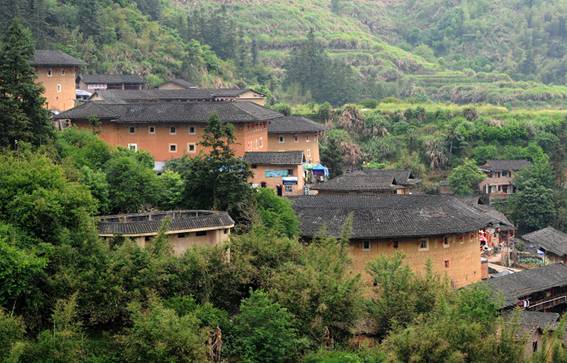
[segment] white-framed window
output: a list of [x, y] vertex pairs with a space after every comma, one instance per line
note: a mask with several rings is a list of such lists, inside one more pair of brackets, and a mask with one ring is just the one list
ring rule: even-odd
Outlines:
[[50, 67], [47, 71], [47, 77], [52, 77], [53, 75], [53, 71]]
[[284, 190], [285, 188], [285, 192], [289, 193], [293, 192], [293, 188], [292, 185], [285, 185], [284, 188], [285, 186]]
[[263, 147], [263, 139], [261, 136], [258, 140], [258, 145], [260, 148]]
[[131, 125], [128, 129], [129, 134], [135, 134], [136, 132], [136, 127], [132, 126]]
[[450, 246], [450, 241], [448, 236], [445, 236], [443, 239], [443, 247], [445, 248], [449, 248]]
[[169, 152], [173, 153], [177, 152], [177, 145], [175, 144], [169, 144]]
[[429, 248], [428, 239], [420, 239], [419, 242], [419, 251], [425, 251], [429, 250]]
[[169, 128], [169, 133], [172, 135], [176, 134], [176, 127], [173, 126]]
[[307, 142], [310, 142], [310, 138], [308, 134], [305, 138], [306, 143]]
[[282, 135], [280, 135], [278, 139], [279, 139], [279, 143], [283, 143], [281, 144], [285, 143], [285, 137]]
[[148, 129], [148, 133], [151, 134], [156, 134], [156, 130], [155, 126], [149, 126]]
[[187, 146], [187, 152], [191, 153], [195, 153], [196, 151], [196, 144], [194, 143], [188, 143]]
[[188, 130], [188, 134], [193, 135], [197, 134], [196, 133], [196, 127], [192, 126], [189, 126]]
[[56, 86], [57, 93], [61, 93], [62, 91], [62, 86], [59, 82]]
[[61, 71], [61, 75], [63, 75], [64, 77], [65, 73], [65, 68], [62, 68]]
[[445, 268], [449, 268], [450, 267], [450, 263], [449, 259], [445, 259], [444, 262], [444, 266]]
[[371, 249], [371, 242], [368, 240], [364, 240], [362, 243], [362, 250], [365, 251], [370, 251]]
[[133, 151], [138, 151], [138, 145], [134, 143], [130, 143], [132, 144], [128, 144], [128, 150]]
[[294, 135], [294, 143], [298, 143], [299, 141], [299, 139], [297, 135]]

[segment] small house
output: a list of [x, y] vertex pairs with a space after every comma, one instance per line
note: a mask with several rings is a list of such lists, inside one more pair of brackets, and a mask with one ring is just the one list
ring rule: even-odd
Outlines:
[[303, 151], [285, 151], [279, 152], [269, 151], [267, 152], [246, 152], [243, 159], [250, 165], [253, 173], [252, 184], [256, 187], [265, 187], [273, 189], [277, 195], [281, 196], [300, 195], [304, 194], [304, 176], [303, 163], [305, 162]]
[[528, 160], [489, 160], [479, 168], [486, 174], [486, 178], [480, 182], [479, 186], [480, 192], [487, 196], [490, 203], [494, 201], [508, 198], [512, 194], [517, 190], [513, 183], [513, 178], [517, 172], [531, 164]]
[[543, 255], [546, 262], [557, 263], [567, 263], [567, 234], [564, 233], [552, 227], [547, 227], [521, 236], [521, 238], [527, 245], [528, 249], [534, 250]]

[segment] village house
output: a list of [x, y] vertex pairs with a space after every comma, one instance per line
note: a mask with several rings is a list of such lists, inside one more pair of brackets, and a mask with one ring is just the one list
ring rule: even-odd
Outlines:
[[183, 79], [173, 79], [163, 83], [158, 86], [158, 89], [168, 90], [191, 89], [197, 88], [196, 86], [189, 82]]
[[141, 90], [145, 88], [146, 82], [143, 77], [136, 75], [106, 74], [94, 74], [90, 75], [81, 75], [78, 79], [78, 89], [91, 92], [98, 90], [116, 89], [117, 90]]
[[364, 195], [338, 194], [334, 195], [303, 196], [290, 198], [301, 223], [301, 237], [307, 241], [313, 238], [323, 229], [331, 236], [340, 236], [343, 226], [349, 217], [352, 216], [352, 230], [348, 251], [353, 263], [353, 273], [361, 273], [370, 284], [370, 278], [366, 271], [367, 264], [382, 255], [392, 255], [395, 251], [405, 254], [405, 261], [416, 273], [423, 273], [429, 260], [434, 272], [447, 276], [454, 287], [461, 287], [481, 280], [481, 263], [479, 233], [491, 220], [470, 206], [451, 196], [429, 195]]
[[159, 102], [116, 104], [102, 103], [91, 101], [56, 116], [56, 119], [67, 120], [74, 126], [95, 130], [101, 139], [113, 146], [127, 148], [135, 151], [142, 150], [149, 152], [155, 160], [158, 167], [166, 161], [179, 158], [185, 155], [193, 156], [204, 150], [199, 145], [211, 115], [216, 114], [224, 121], [235, 125], [235, 143], [231, 146], [236, 156], [243, 157], [246, 151], [268, 151], [268, 140], [267, 125], [269, 120], [280, 117], [279, 113], [270, 110], [251, 102], [244, 101], [238, 102], [227, 101], [209, 102]]
[[513, 178], [518, 171], [530, 165], [530, 162], [526, 160], [489, 160], [479, 168], [486, 174], [486, 178], [479, 183], [480, 192], [484, 194], [488, 199], [491, 204], [495, 200], [501, 200], [507, 198], [517, 190], [513, 184]]
[[492, 290], [498, 300], [502, 299], [500, 308], [503, 310], [510, 310], [516, 307], [526, 310], [533, 311], [557, 311], [565, 309], [567, 301], [567, 266], [563, 264], [559, 263], [545, 266], [540, 268], [524, 270], [519, 272], [492, 278], [484, 282], [488, 288]]
[[412, 174], [410, 170], [386, 169], [365, 169], [345, 174], [329, 180], [325, 182], [312, 185], [309, 189], [317, 191], [319, 195], [336, 194], [410, 194], [419, 182]]
[[268, 128], [268, 143], [270, 151], [302, 151], [308, 164], [316, 164], [320, 163], [319, 145], [319, 140], [321, 133], [328, 129], [327, 127], [304, 117], [296, 116], [286, 116], [269, 121]]
[[246, 152], [243, 159], [250, 165], [253, 173], [252, 184], [255, 187], [266, 187], [274, 190], [278, 196], [283, 196], [300, 195], [304, 193], [304, 172], [303, 165], [305, 161], [304, 155], [302, 151], [270, 151], [266, 152]]
[[533, 354], [545, 349], [550, 348], [545, 346], [545, 335], [551, 335], [558, 326], [560, 318], [560, 314], [552, 312], [529, 311], [523, 310], [519, 312], [508, 312], [503, 316], [508, 324], [517, 324], [519, 329], [516, 333], [516, 338], [524, 341], [524, 358], [528, 361], [533, 355]]
[[36, 50], [33, 59], [31, 63], [34, 67], [37, 75], [36, 82], [44, 87], [44, 96], [46, 99], [46, 108], [55, 113], [65, 111], [75, 106], [76, 90], [76, 78], [80, 67], [86, 64], [84, 62], [58, 50]]
[[190, 88], [192, 89], [155, 89], [133, 90], [98, 90], [91, 96], [90, 100], [114, 104], [119, 103], [138, 103], [161, 102], [195, 102], [202, 101], [217, 102], [228, 101], [251, 102], [261, 106], [265, 106], [265, 96], [257, 92], [247, 89], [225, 89], [221, 88], [217, 89]]
[[525, 242], [527, 249], [543, 255], [546, 263], [548, 262], [553, 263], [567, 263], [567, 234], [564, 233], [552, 227], [547, 227], [521, 236], [521, 240]]
[[193, 246], [212, 246], [220, 244], [229, 239], [231, 230], [234, 226], [234, 220], [225, 212], [194, 210], [178, 210], [174, 211], [166, 211], [132, 214], [115, 215], [99, 217], [97, 225], [99, 237], [109, 240], [119, 237], [131, 238], [142, 248], [149, 246], [158, 234], [162, 225], [166, 225], [165, 235], [170, 243], [175, 255], [181, 255], [189, 248]]

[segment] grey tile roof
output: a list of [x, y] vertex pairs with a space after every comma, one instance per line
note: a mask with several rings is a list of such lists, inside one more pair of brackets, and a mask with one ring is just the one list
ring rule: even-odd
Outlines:
[[168, 83], [172, 83], [184, 88], [187, 89], [195, 88], [196, 86], [189, 82], [183, 79], [173, 79], [162, 83], [164, 84]]
[[394, 169], [390, 170], [374, 169], [365, 169], [340, 176], [332, 179], [326, 182], [315, 184], [310, 188], [314, 190], [340, 192], [366, 192], [396, 190], [395, 185], [404, 186], [416, 184], [416, 180], [412, 178], [410, 170], [402, 170]]
[[248, 163], [254, 165], [298, 165], [304, 163], [304, 157], [302, 151], [291, 151], [273, 152], [270, 151], [266, 152], [246, 152], [244, 156], [244, 160]]
[[440, 195], [335, 195], [326, 195], [294, 197], [290, 198], [301, 223], [301, 229], [303, 237], [311, 237], [316, 235], [321, 228], [325, 227], [330, 235], [338, 237], [349, 214], [353, 214], [352, 238], [385, 238], [422, 237], [459, 233], [474, 232], [486, 226], [491, 221], [486, 216], [452, 196]]
[[216, 113], [223, 121], [237, 123], [266, 121], [280, 116], [280, 114], [251, 102], [166, 102], [119, 104], [110, 104], [91, 101], [59, 114], [54, 118], [59, 119], [84, 120], [94, 116], [103, 119], [110, 119], [114, 122], [121, 123], [144, 123], [177, 122], [207, 123], [210, 116]]
[[183, 101], [206, 100], [214, 100], [218, 98], [235, 98], [249, 90], [245, 89], [215, 89], [191, 88], [189, 89], [177, 89], [173, 90], [163, 89], [133, 90], [97, 90], [96, 94], [105, 101], [109, 103], [154, 102], [169, 101]]
[[36, 50], [31, 64], [37, 66], [81, 66], [86, 64], [86, 63], [59, 50]]
[[523, 240], [527, 241], [552, 253], [558, 256], [563, 256], [567, 255], [567, 234], [564, 233], [552, 227], [546, 227], [546, 228], [526, 234], [521, 237]]
[[474, 207], [491, 218], [492, 222], [491, 222], [494, 227], [499, 227], [504, 230], [511, 230], [516, 229], [515, 225], [502, 213], [495, 209], [495, 208], [488, 205], [484, 205], [476, 204]]
[[171, 218], [171, 222], [167, 231], [170, 232], [217, 228], [219, 229], [230, 228], [234, 227], [234, 221], [226, 212], [206, 211], [172, 211], [110, 216], [99, 217], [98, 228], [99, 235], [107, 236], [112, 235], [118, 235], [131, 236], [157, 233], [166, 218]]
[[329, 127], [308, 119], [304, 117], [296, 116], [285, 116], [270, 121], [268, 129], [268, 132], [272, 134], [306, 133], [312, 133], [324, 131]]
[[94, 74], [92, 75], [83, 75], [80, 77], [81, 81], [87, 84], [120, 84], [124, 83], [135, 84], [144, 84], [145, 82], [144, 78], [138, 75], [103, 74]]
[[507, 170], [516, 171], [521, 169], [532, 164], [527, 160], [488, 160], [485, 164], [480, 167], [483, 170], [494, 171], [498, 171]]
[[519, 322], [523, 328], [527, 331], [533, 331], [537, 329], [543, 330], [555, 328], [560, 318], [560, 314], [552, 312], [528, 311], [524, 310], [520, 312], [520, 320]]
[[504, 298], [503, 308], [512, 307], [522, 298], [526, 297], [532, 294], [550, 289], [556, 287], [562, 287], [567, 286], [567, 266], [560, 264], [552, 264], [540, 268], [521, 271], [507, 275], [493, 278], [483, 282], [497, 294], [502, 294]]

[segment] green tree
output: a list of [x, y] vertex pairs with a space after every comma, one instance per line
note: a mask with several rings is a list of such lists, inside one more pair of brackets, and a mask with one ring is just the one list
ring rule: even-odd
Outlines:
[[551, 224], [555, 216], [555, 204], [553, 198], [553, 191], [545, 186], [537, 184], [535, 181], [524, 183], [522, 188], [508, 198], [508, 206], [511, 217], [521, 232], [526, 233], [543, 228]]
[[293, 209], [289, 200], [277, 196], [274, 191], [266, 188], [261, 188], [256, 191], [255, 197], [257, 209], [259, 215], [262, 223], [264, 226], [277, 234], [291, 238], [299, 236], [299, 221]]
[[44, 106], [45, 100], [43, 96], [41, 87], [35, 83], [35, 72], [31, 64], [34, 52], [34, 48], [30, 31], [26, 28], [18, 18], [14, 18], [0, 42], [0, 123], [3, 131], [0, 135], [0, 146], [15, 148], [19, 142], [29, 142], [35, 145], [47, 143], [53, 136], [53, 128], [49, 120], [48, 114]]
[[123, 349], [123, 357], [126, 362], [207, 362], [206, 334], [204, 330], [199, 327], [199, 320], [191, 313], [180, 316], [172, 309], [167, 308], [155, 297], [150, 299], [148, 308], [144, 308], [138, 303], [132, 303], [129, 307], [131, 314], [132, 325], [121, 339]]
[[243, 300], [240, 309], [240, 313], [236, 316], [234, 326], [235, 342], [234, 340], [235, 351], [243, 362], [290, 362], [294, 361], [303, 345], [294, 326], [293, 315], [280, 305], [271, 301], [267, 293], [257, 289], [247, 299]]
[[478, 191], [478, 184], [486, 177], [484, 173], [480, 171], [474, 160], [466, 159], [462, 164], [454, 168], [449, 175], [448, 180], [451, 187], [454, 193], [462, 196], [471, 195]]
[[2, 343], [0, 346], [0, 360], [7, 362], [11, 352], [15, 348], [16, 344], [23, 344], [25, 333], [25, 328], [21, 319], [12, 316], [6, 313], [4, 310], [0, 309], [0, 340]]
[[158, 205], [160, 209], [165, 210], [170, 210], [174, 209], [178, 206], [181, 201], [184, 187], [184, 181], [182, 176], [177, 172], [171, 170], [167, 170], [159, 176], [159, 181], [161, 193], [159, 197]]

